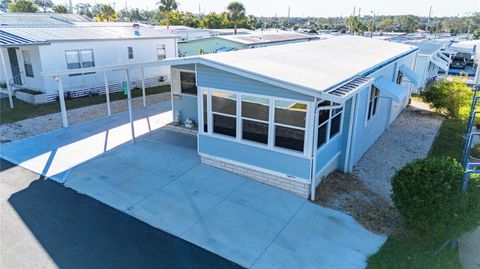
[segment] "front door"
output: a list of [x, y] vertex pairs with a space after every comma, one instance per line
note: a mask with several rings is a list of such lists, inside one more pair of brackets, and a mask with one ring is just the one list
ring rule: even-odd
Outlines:
[[15, 48], [8, 48], [8, 54], [12, 72], [13, 79], [13, 83], [16, 85], [22, 85], [22, 81], [20, 71], [17, 54]]

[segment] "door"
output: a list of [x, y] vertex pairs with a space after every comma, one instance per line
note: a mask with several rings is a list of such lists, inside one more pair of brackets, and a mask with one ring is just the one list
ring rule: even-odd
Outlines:
[[17, 55], [16, 50], [15, 48], [8, 48], [8, 54], [12, 72], [13, 79], [13, 83], [16, 85], [22, 85], [22, 81], [21, 76], [19, 64]]

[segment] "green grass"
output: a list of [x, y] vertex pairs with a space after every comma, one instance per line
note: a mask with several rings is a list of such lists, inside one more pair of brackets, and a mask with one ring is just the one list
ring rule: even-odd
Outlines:
[[400, 240], [389, 238], [379, 251], [379, 252], [368, 259], [368, 268], [371, 269], [458, 269], [462, 268], [462, 267], [459, 261], [458, 252], [447, 247], [438, 255], [434, 256], [432, 250], [424, 250], [405, 240]]
[[[8, 98], [0, 99], [0, 124], [10, 123], [29, 118], [53, 113], [60, 112], [60, 108], [59, 101], [57, 101], [45, 104], [35, 105], [24, 102], [14, 98], [14, 109], [10, 109]], [[97, 96], [77, 98], [66, 100], [66, 104], [67, 110], [77, 108], [98, 104], [106, 103], [105, 95], [97, 95]], [[165, 85], [163, 86], [159, 86], [146, 89], [147, 95], [161, 93], [170, 91], [170, 85]], [[125, 99], [127, 98], [122, 92], [110, 93], [110, 100], [113, 101]], [[143, 95], [141, 89], [132, 89], [132, 97], [138, 97]]]
[[[426, 250], [405, 239], [399, 239], [389, 238], [379, 251], [368, 259], [368, 269], [450, 269], [462, 268], [458, 255], [458, 250], [453, 250], [448, 247], [434, 257], [432, 249]], [[439, 133], [432, 146], [429, 156], [449, 156], [460, 161], [461, 159], [464, 140], [463, 136], [466, 126], [465, 120], [451, 119], [445, 119], [440, 128]]]

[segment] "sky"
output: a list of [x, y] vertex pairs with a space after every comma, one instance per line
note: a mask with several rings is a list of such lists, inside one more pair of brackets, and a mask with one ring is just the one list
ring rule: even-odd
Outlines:
[[[290, 17], [302, 17], [306, 16], [321, 17], [348, 16], [352, 14], [355, 6], [357, 15], [360, 9], [361, 15], [371, 14], [372, 10], [376, 15], [398, 15], [411, 14], [421, 16], [428, 16], [430, 6], [432, 6], [432, 16], [467, 16], [469, 12], [480, 11], [480, 0], [367, 0], [273, 0], [238, 0], [244, 4], [248, 15], [263, 16], [287, 16], [290, 5]], [[187, 11], [198, 13], [199, 7], [202, 13], [208, 13], [212, 11], [219, 12], [224, 11], [229, 2], [234, 0], [178, 0], [180, 11]], [[115, 9], [120, 10], [126, 5], [130, 8], [150, 9], [155, 8], [157, 0], [75, 0], [71, 0], [74, 5], [80, 2], [94, 4], [96, 3], [115, 4]], [[69, 0], [52, 0], [56, 4], [67, 4]]]

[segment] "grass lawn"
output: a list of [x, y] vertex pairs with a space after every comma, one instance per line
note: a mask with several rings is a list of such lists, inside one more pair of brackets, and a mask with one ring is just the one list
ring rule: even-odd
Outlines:
[[[459, 260], [458, 251], [450, 249], [449, 247], [445, 248], [441, 253], [436, 256], [433, 255], [434, 250], [425, 250], [404, 239], [400, 239], [389, 238], [379, 251], [368, 259], [368, 269], [450, 269], [462, 268]], [[466, 126], [465, 120], [445, 119], [440, 128], [439, 133], [433, 144], [429, 156], [450, 156], [460, 161], [463, 147], [463, 136]]]
[[[53, 113], [60, 112], [60, 108], [59, 101], [38, 105], [31, 104], [18, 100], [14, 98], [14, 109], [10, 109], [8, 98], [0, 99], [0, 124], [10, 123], [29, 118]], [[97, 95], [97, 96], [77, 98], [66, 100], [66, 105], [67, 109], [73, 109], [98, 104], [105, 103], [106, 101], [105, 95]], [[146, 89], [146, 94], [148, 95], [166, 92], [170, 91], [170, 85], [163, 85]], [[126, 96], [121, 92], [110, 93], [110, 100], [113, 101], [126, 99]], [[132, 90], [132, 97], [137, 97], [142, 96], [142, 90], [137, 88]]]

